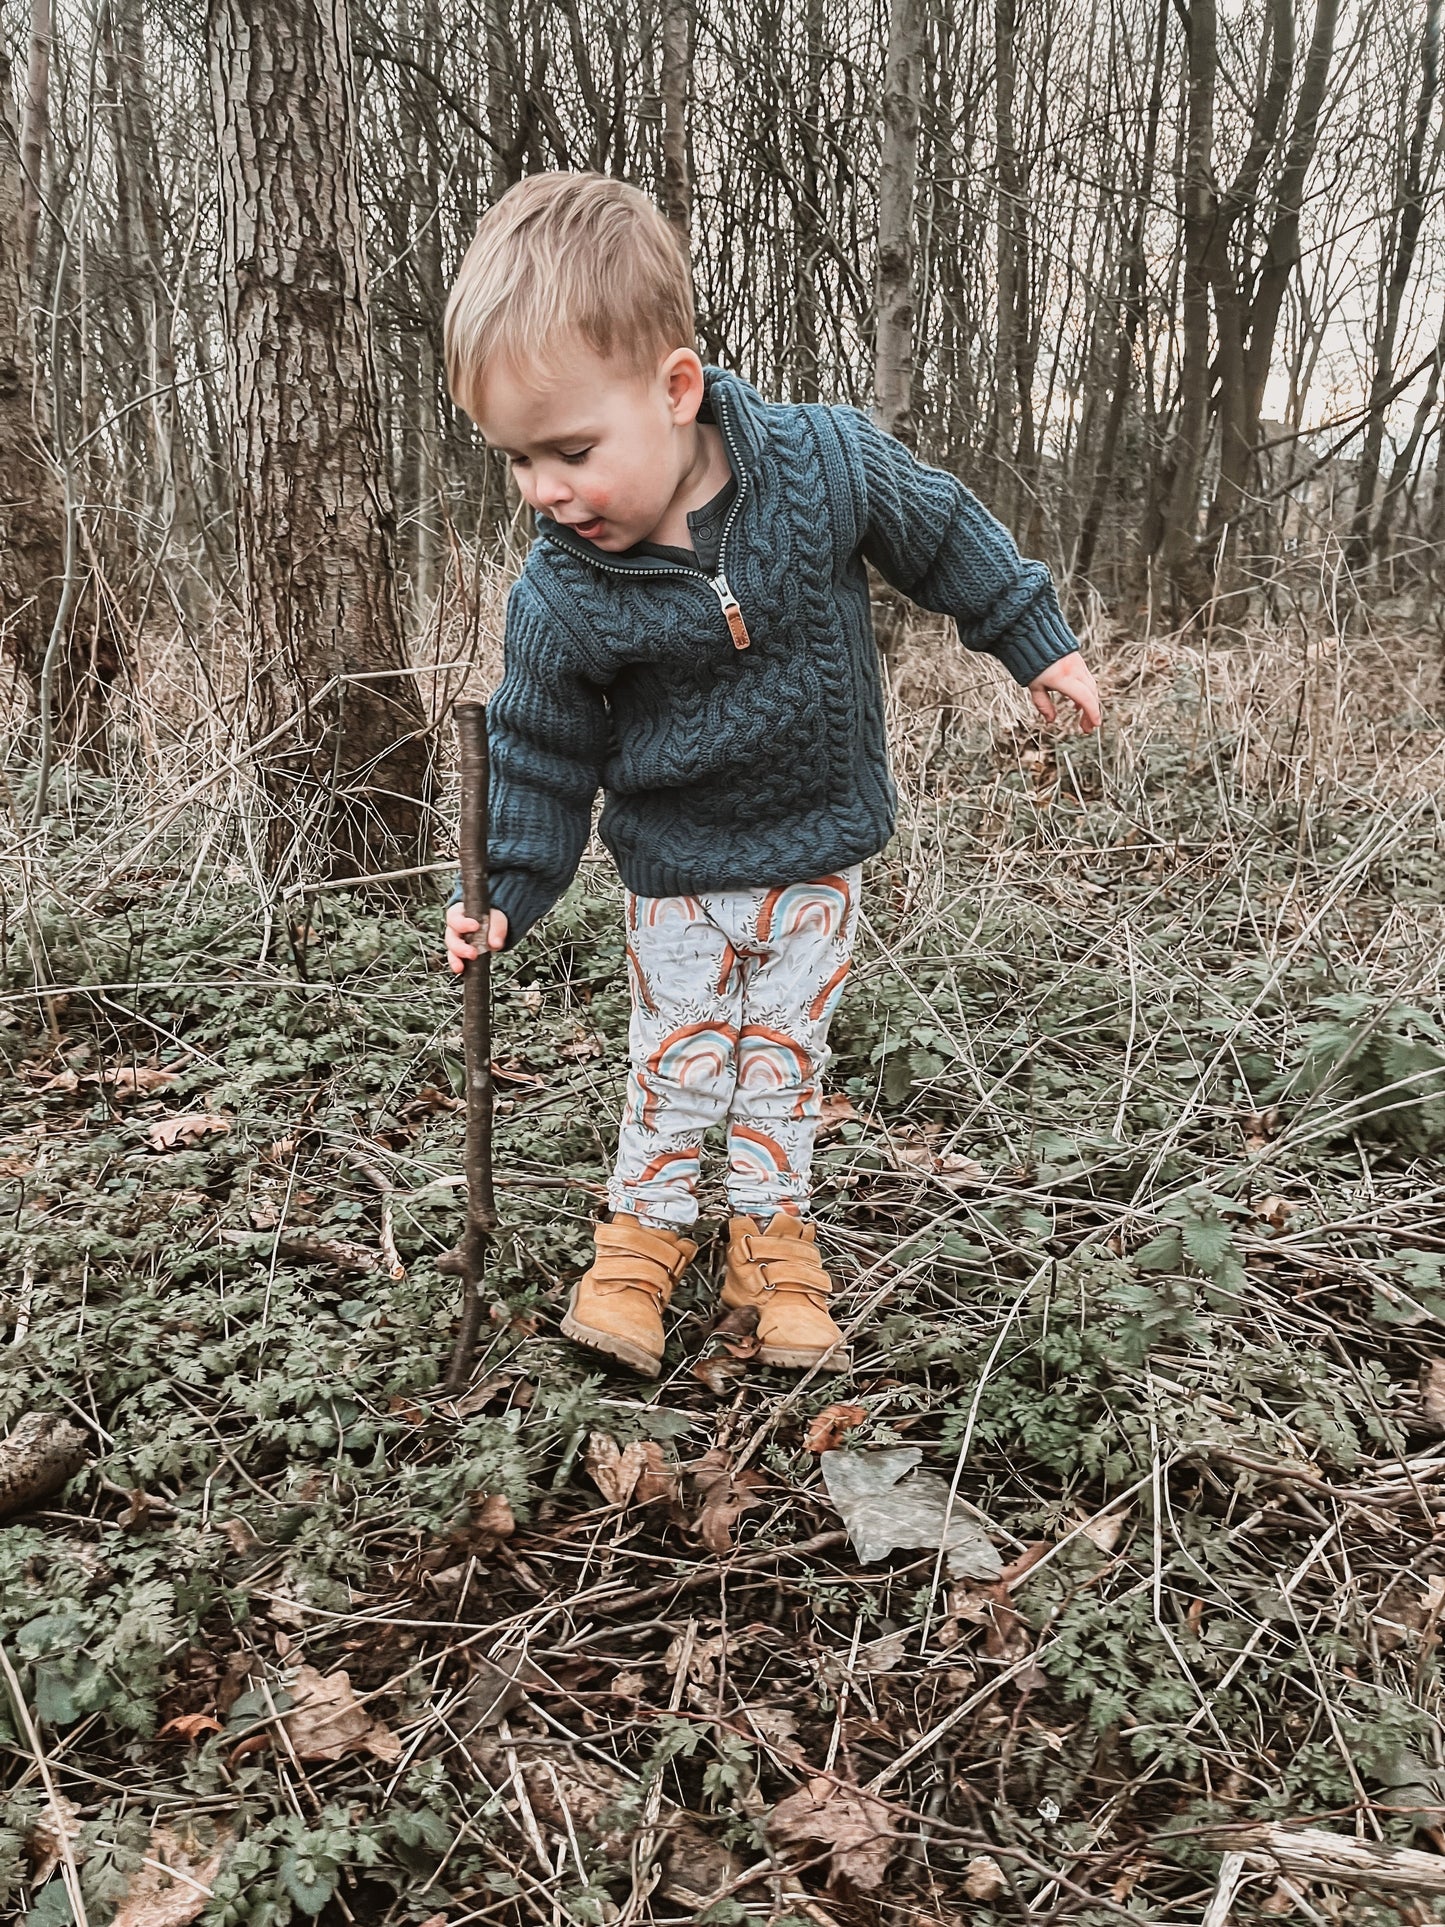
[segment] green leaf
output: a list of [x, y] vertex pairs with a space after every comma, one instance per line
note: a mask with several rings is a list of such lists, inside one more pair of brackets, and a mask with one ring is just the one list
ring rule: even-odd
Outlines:
[[1134, 1263], [1143, 1270], [1164, 1272], [1176, 1270], [1182, 1262], [1183, 1242], [1179, 1228], [1171, 1225], [1150, 1240], [1134, 1254]]
[[1211, 1275], [1217, 1274], [1229, 1259], [1237, 1256], [1232, 1234], [1229, 1228], [1216, 1213], [1210, 1211], [1201, 1215], [1192, 1214], [1183, 1220], [1181, 1230], [1184, 1251], [1192, 1262]]
[[280, 1856], [279, 1873], [282, 1884], [296, 1905], [302, 1912], [313, 1916], [319, 1913], [336, 1890], [338, 1884], [339, 1866], [329, 1855], [308, 1848], [288, 1849]]

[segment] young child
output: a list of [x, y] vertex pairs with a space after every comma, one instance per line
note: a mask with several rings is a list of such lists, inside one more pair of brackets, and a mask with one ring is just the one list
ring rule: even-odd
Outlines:
[[[588, 839], [595, 793], [605, 794], [599, 833], [621, 871], [632, 1004], [628, 1098], [594, 1262], [573, 1288], [563, 1332], [651, 1377], [664, 1357], [663, 1310], [690, 1259], [702, 1135], [726, 1119], [731, 1220], [723, 1303], [757, 1308], [761, 1361], [789, 1368], [846, 1364], [807, 1205], [829, 1022], [847, 976], [859, 905], [860, 865], [889, 841], [895, 812], [865, 561], [919, 604], [955, 618], [965, 645], [997, 656], [1051, 722], [1062, 696], [1095, 728], [1099, 697], [1042, 564], [1022, 561], [1008, 534], [952, 475], [923, 465], [851, 407], [769, 404], [741, 379], [698, 360], [689, 268], [674, 232], [638, 189], [590, 174], [528, 177], [483, 216], [448, 302], [444, 336], [451, 393], [509, 464], [539, 532], [507, 604], [504, 676], [489, 705], [491, 949], [515, 944], [567, 889]], [[454, 902], [446, 916], [450, 968], [461, 972], [479, 926]]]

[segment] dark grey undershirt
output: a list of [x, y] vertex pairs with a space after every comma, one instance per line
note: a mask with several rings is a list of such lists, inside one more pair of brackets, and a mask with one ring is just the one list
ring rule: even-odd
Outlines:
[[[721, 561], [721, 542], [727, 515], [737, 493], [737, 478], [730, 474], [725, 484], [711, 499], [688, 515], [687, 521], [693, 544], [692, 549], [643, 541], [623, 552], [627, 557], [664, 559], [691, 568], [700, 568], [709, 575], [717, 574]], [[709, 419], [704, 413], [699, 419]]]

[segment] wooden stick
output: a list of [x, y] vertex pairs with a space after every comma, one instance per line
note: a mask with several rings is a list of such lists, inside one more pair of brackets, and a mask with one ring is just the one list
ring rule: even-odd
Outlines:
[[1445, 1892], [1445, 1856], [1406, 1848], [1392, 1848], [1317, 1829], [1293, 1829], [1276, 1823], [1246, 1824], [1210, 1829], [1211, 1835], [1228, 1853], [1251, 1862], [1262, 1862], [1297, 1881], [1317, 1881], [1387, 1892], [1433, 1895]]
[[463, 977], [463, 1035], [466, 1081], [466, 1138], [467, 1222], [462, 1244], [463, 1285], [461, 1322], [443, 1388], [450, 1394], [462, 1392], [469, 1378], [480, 1324], [480, 1285], [485, 1270], [487, 1239], [496, 1224], [492, 1164], [493, 1082], [491, 1068], [489, 911], [487, 845], [489, 800], [486, 707], [478, 702], [456, 706], [461, 775], [460, 860], [465, 914], [478, 922], [477, 957], [466, 965]]

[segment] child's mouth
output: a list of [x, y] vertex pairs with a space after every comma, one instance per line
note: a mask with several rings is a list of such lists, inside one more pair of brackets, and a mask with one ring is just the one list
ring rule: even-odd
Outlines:
[[595, 541], [606, 526], [603, 518], [598, 517], [586, 522], [577, 523], [573, 525], [576, 533], [585, 540]]

